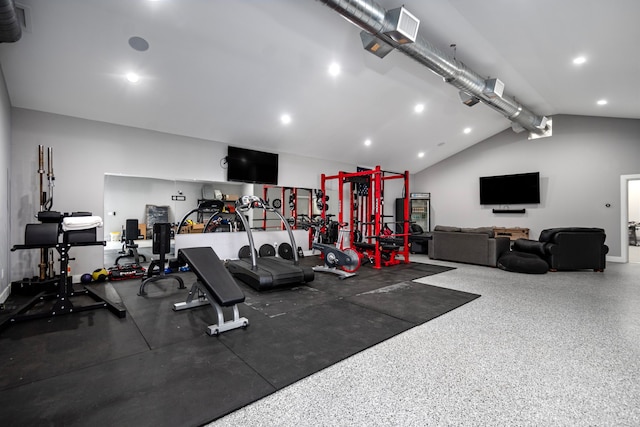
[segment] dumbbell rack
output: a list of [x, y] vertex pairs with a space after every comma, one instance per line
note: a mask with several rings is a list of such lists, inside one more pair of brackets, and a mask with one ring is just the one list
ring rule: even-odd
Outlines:
[[[53, 292], [43, 291], [34, 296], [13, 312], [0, 318], [0, 330], [15, 323], [34, 319], [50, 317], [102, 308], [107, 308], [119, 318], [126, 318], [126, 311], [116, 291], [110, 292], [111, 285], [107, 283], [95, 284], [86, 284], [79, 290], [75, 290], [68, 274], [69, 253], [72, 247], [105, 245], [105, 242], [97, 241], [95, 242], [72, 242], [47, 245], [16, 245], [10, 250], [49, 249], [56, 249], [60, 256], [60, 273], [57, 277], [57, 290]], [[96, 302], [92, 304], [82, 305], [72, 303], [72, 298], [80, 296], [89, 296]], [[39, 311], [33, 310], [38, 303], [53, 300], [53, 304], [47, 309]]]

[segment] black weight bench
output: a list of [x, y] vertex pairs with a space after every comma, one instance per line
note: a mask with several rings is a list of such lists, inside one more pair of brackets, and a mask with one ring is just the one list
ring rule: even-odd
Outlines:
[[[186, 301], [174, 304], [174, 312], [210, 304], [215, 308], [218, 318], [218, 323], [207, 327], [207, 334], [216, 335], [229, 330], [247, 327], [249, 323], [247, 319], [239, 316], [238, 304], [245, 300], [245, 295], [225, 266], [211, 247], [196, 247], [194, 248], [183, 248], [178, 251], [178, 258], [189, 264], [191, 271], [195, 274], [197, 279], [190, 290]], [[233, 307], [233, 319], [224, 321], [223, 307]]]

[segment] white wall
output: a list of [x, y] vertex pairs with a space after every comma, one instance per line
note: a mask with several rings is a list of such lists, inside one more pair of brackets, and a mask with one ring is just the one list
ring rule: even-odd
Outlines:
[[10, 161], [11, 153], [11, 113], [10, 102], [3, 75], [0, 69], [0, 204], [0, 222], [2, 229], [0, 233], [0, 302], [4, 302], [9, 294], [9, 280], [10, 275], [9, 271], [10, 259], [9, 253], [10, 241], [10, 212], [11, 208], [10, 201], [10, 187], [11, 165]]
[[[11, 161], [13, 165], [11, 191], [11, 245], [23, 243], [25, 225], [36, 221], [34, 217], [38, 210], [37, 146], [53, 147], [55, 182], [53, 210], [64, 212], [88, 211], [104, 217], [104, 174], [113, 174], [181, 180], [226, 182], [226, 173], [220, 162], [226, 156], [227, 144], [184, 137], [35, 111], [15, 108], [12, 113]], [[334, 173], [340, 170], [355, 170], [355, 165], [280, 154], [279, 185], [318, 188], [320, 173]], [[103, 250], [100, 246], [73, 249], [71, 268], [73, 273], [92, 270], [103, 265]], [[11, 257], [11, 281], [34, 275], [39, 253], [34, 250], [12, 252]], [[98, 230], [98, 239], [104, 239], [103, 229]]]
[[[483, 226], [516, 226], [530, 228], [532, 238], [536, 239], [544, 228], [571, 226], [601, 227], [606, 230], [610, 256], [619, 257], [621, 253], [620, 230], [620, 175], [640, 173], [640, 120], [560, 115], [553, 117], [553, 136], [529, 141], [525, 133], [516, 134], [510, 129], [484, 141], [415, 175], [413, 181], [413, 190], [431, 192], [432, 200], [432, 225]], [[526, 214], [493, 214], [491, 209], [497, 206], [480, 206], [479, 201], [479, 176], [529, 172], [539, 171], [541, 176], [541, 203], [537, 205], [511, 206], [526, 208]]]

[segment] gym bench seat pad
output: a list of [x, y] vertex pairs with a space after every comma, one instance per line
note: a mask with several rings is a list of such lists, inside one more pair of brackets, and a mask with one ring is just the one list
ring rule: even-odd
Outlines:
[[200, 283], [207, 288], [218, 304], [225, 307], [231, 306], [244, 301], [245, 296], [243, 292], [217, 255], [211, 247], [196, 247], [192, 248], [184, 248], [179, 250], [178, 257], [182, 259], [188, 263], [192, 272], [196, 275]]

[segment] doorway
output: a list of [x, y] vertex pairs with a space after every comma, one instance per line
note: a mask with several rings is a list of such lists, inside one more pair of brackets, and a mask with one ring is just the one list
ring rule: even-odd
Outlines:
[[628, 213], [629, 235], [629, 263], [640, 263], [640, 179], [628, 180]]
[[[640, 175], [637, 174], [633, 175], [621, 175], [621, 217], [621, 262], [640, 263]], [[632, 235], [634, 230], [639, 241], [635, 242]], [[638, 227], [637, 231], [629, 228], [635, 225], [635, 223]]]

